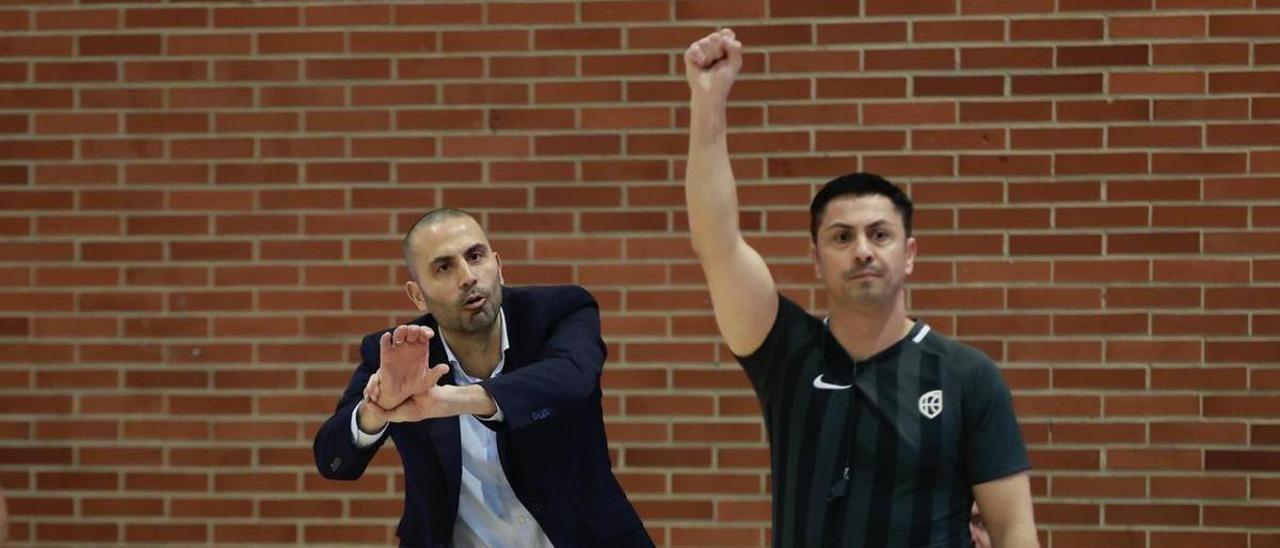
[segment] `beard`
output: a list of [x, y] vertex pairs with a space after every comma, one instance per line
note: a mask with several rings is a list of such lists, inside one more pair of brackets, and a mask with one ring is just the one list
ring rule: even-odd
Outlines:
[[[501, 284], [495, 284], [493, 288], [483, 289], [475, 288], [466, 294], [457, 302], [441, 306], [432, 307], [439, 325], [446, 330], [468, 334], [476, 334], [485, 332], [491, 328], [499, 316], [502, 299]], [[466, 303], [477, 296], [485, 298], [484, 304], [478, 309], [470, 310], [465, 308]]]

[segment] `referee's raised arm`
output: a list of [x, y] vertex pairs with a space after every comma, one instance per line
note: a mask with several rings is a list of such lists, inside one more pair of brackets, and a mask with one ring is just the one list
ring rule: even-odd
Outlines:
[[740, 230], [736, 186], [728, 154], [726, 106], [729, 91], [742, 65], [742, 46], [730, 29], [722, 29], [691, 44], [684, 56], [687, 79], [691, 89], [689, 150], [685, 178], [686, 197], [693, 248], [698, 256], [707, 279], [718, 327], [727, 345], [734, 354], [744, 357], [760, 347], [772, 326], [778, 306], [775, 283], [763, 258], [747, 244]]

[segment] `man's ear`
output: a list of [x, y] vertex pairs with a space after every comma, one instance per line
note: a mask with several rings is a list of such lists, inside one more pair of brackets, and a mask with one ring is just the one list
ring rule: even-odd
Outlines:
[[914, 261], [917, 251], [917, 239], [913, 236], [907, 239], [906, 246], [906, 258], [904, 270], [904, 275], [910, 275], [913, 271], [914, 265]]
[[493, 254], [495, 260], [497, 264], [498, 272], [498, 281], [500, 285], [504, 283], [502, 272], [502, 265], [501, 260], [499, 254], [495, 251]]
[[419, 285], [413, 280], [405, 282], [405, 289], [408, 297], [414, 304], [418, 310], [425, 313], [429, 313], [427, 303]]
[[823, 276], [816, 244], [810, 247], [810, 255], [816, 279], [823, 282]]

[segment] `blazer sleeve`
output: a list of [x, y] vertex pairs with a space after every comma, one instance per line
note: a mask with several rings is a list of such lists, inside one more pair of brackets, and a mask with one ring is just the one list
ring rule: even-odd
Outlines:
[[365, 336], [360, 347], [361, 361], [337, 404], [335, 413], [320, 427], [313, 444], [315, 463], [320, 474], [325, 478], [339, 480], [356, 480], [361, 476], [377, 451], [387, 439], [385, 435], [371, 446], [364, 448], [356, 446], [352, 437], [350, 422], [355, 407], [363, 398], [363, 390], [370, 376], [378, 370], [380, 357], [378, 343], [381, 332]]
[[546, 342], [531, 362], [524, 366], [480, 383], [503, 412], [503, 421], [480, 421], [495, 431], [520, 429], [533, 423], [556, 416], [589, 397], [598, 390], [607, 349], [601, 337], [599, 308], [595, 300], [583, 287], [570, 286], [549, 296], [546, 303], [538, 302], [535, 311], [528, 311], [532, 320], [550, 323]]

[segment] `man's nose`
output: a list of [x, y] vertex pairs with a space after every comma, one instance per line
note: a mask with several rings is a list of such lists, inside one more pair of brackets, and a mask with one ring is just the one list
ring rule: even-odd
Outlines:
[[464, 289], [468, 289], [475, 285], [478, 281], [478, 280], [471, 266], [463, 262], [459, 268], [460, 280], [460, 287]]
[[866, 264], [872, 262], [874, 259], [870, 243], [867, 237], [863, 236], [860, 236], [856, 239], [854, 248], [855, 260], [860, 264]]

